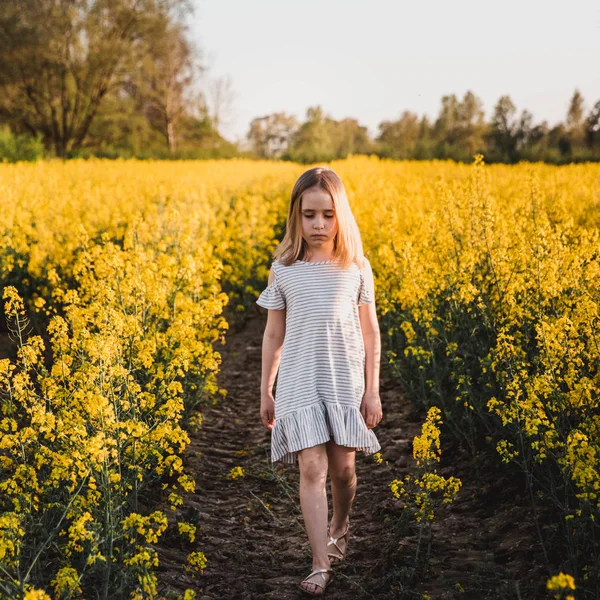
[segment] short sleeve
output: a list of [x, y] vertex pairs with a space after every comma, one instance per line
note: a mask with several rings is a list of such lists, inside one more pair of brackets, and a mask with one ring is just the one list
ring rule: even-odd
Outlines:
[[262, 307], [268, 309], [275, 309], [280, 310], [286, 308], [285, 297], [278, 285], [276, 279], [272, 279], [274, 280], [265, 288], [256, 301], [257, 304]]
[[372, 303], [374, 300], [372, 291], [368, 287], [365, 280], [362, 270], [359, 270], [360, 280], [358, 296], [357, 300], [358, 306]]

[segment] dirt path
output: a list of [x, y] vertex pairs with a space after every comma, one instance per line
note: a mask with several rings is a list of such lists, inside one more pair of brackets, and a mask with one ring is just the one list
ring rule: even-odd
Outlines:
[[[250, 320], [241, 332], [229, 332], [226, 345], [218, 348], [223, 357], [218, 384], [228, 390], [228, 397], [219, 405], [208, 407], [203, 411], [204, 423], [186, 451], [186, 467], [196, 475], [197, 491], [186, 499], [180, 517], [198, 524], [197, 541], [190, 545], [172, 537], [164, 539], [159, 549], [161, 594], [170, 595], [192, 587], [203, 600], [241, 599], [293, 599], [307, 597], [298, 590], [298, 583], [311, 571], [311, 557], [298, 499], [299, 468], [279, 465], [273, 468], [269, 461], [270, 433], [263, 427], [259, 415], [262, 336], [266, 318], [263, 314]], [[492, 475], [481, 487], [472, 484], [470, 467], [455, 460], [448, 460], [443, 474], [458, 476], [464, 481], [459, 500], [436, 517], [429, 567], [415, 569], [416, 538], [406, 525], [399, 524], [401, 509], [388, 488], [389, 481], [405, 475], [412, 467], [412, 438], [419, 434], [423, 416], [402, 398], [397, 385], [383, 369], [381, 379], [381, 395], [385, 418], [374, 431], [381, 443], [384, 462], [380, 464], [361, 453], [357, 454], [358, 487], [352, 515], [348, 563], [335, 567], [337, 578], [325, 595], [330, 599], [453, 598], [544, 598], [540, 583], [544, 574], [535, 566], [540, 559], [534, 530], [519, 482]], [[203, 551], [209, 561], [203, 575], [195, 578], [184, 571], [186, 555], [193, 550]], [[241, 466], [246, 476], [231, 481], [227, 475], [234, 466]]]

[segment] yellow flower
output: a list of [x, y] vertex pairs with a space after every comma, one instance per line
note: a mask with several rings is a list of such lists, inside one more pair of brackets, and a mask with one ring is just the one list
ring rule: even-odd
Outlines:
[[82, 592], [79, 581], [79, 575], [76, 569], [69, 567], [63, 567], [58, 572], [52, 582], [52, 584], [55, 590], [57, 597], [61, 597], [65, 595], [69, 597], [78, 594]]
[[50, 596], [43, 591], [34, 589], [30, 589], [30, 590], [26, 592], [24, 596], [24, 600], [51, 600]]
[[196, 534], [196, 526], [190, 523], [181, 521], [177, 523], [178, 527], [178, 531], [180, 535], [185, 536], [189, 539], [190, 543], [194, 542]]
[[234, 479], [243, 478], [244, 476], [243, 468], [240, 466], [236, 466], [231, 469], [227, 476], [228, 479]]
[[193, 552], [188, 555], [187, 562], [193, 570], [201, 574], [202, 574], [207, 564], [207, 560], [203, 552]]

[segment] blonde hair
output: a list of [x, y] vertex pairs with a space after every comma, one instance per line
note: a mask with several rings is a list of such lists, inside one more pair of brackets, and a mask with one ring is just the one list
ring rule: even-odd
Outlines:
[[288, 266], [292, 264], [297, 260], [304, 260], [308, 254], [308, 245], [302, 236], [301, 211], [302, 198], [305, 191], [314, 187], [319, 187], [328, 193], [332, 200], [338, 225], [338, 230], [334, 240], [334, 248], [332, 260], [338, 261], [344, 269], [354, 262], [362, 269], [364, 256], [361, 235], [350, 206], [345, 188], [339, 176], [331, 169], [325, 166], [318, 166], [305, 171], [297, 180], [292, 190], [284, 238], [273, 253], [273, 258]]

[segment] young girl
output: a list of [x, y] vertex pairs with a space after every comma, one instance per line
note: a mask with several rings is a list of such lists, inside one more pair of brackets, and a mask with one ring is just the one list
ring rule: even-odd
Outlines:
[[[355, 459], [356, 449], [368, 454], [380, 451], [380, 446], [373, 430], [383, 416], [379, 393], [380, 335], [374, 300], [374, 281], [369, 261], [363, 256], [361, 237], [342, 182], [334, 171], [326, 167], [315, 167], [303, 173], [293, 187], [284, 239], [275, 251], [267, 286], [256, 303], [269, 310], [262, 348], [261, 417], [263, 423], [271, 432], [271, 461], [292, 464], [298, 461], [300, 472], [300, 504], [313, 555], [312, 571], [300, 584], [301, 589], [313, 595], [321, 595], [334, 576], [330, 564], [343, 561], [348, 548], [349, 516], [356, 489]], [[331, 478], [333, 513], [329, 526], [326, 484], [328, 470]], [[276, 398], [271, 393], [277, 375]]]

